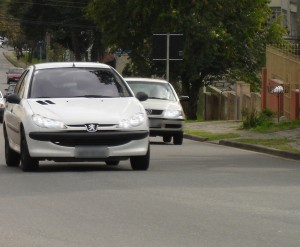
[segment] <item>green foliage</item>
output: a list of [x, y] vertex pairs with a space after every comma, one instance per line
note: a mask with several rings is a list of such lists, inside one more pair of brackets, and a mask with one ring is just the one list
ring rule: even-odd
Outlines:
[[254, 84], [253, 88], [258, 89], [260, 85], [259, 73], [265, 61], [265, 45], [272, 42], [279, 42], [282, 37], [283, 30], [278, 27], [278, 23], [271, 25], [265, 25], [271, 12], [268, 6], [269, 0], [233, 0], [211, 1], [189, 1], [183, 0], [173, 1], [105, 0], [91, 1], [88, 7], [88, 13], [98, 25], [104, 35], [103, 39], [106, 46], [133, 50], [130, 56], [133, 65], [127, 67], [126, 74], [164, 76], [165, 64], [153, 62], [151, 58], [152, 50], [152, 34], [157, 33], [164, 33], [171, 32], [182, 33], [184, 38], [184, 60], [175, 64], [171, 61], [170, 68], [170, 83], [181, 80], [183, 93], [190, 96], [189, 111], [187, 115], [187, 119], [197, 119], [197, 104], [199, 97], [198, 92], [202, 86], [222, 77], [230, 78], [234, 80], [243, 80]]
[[243, 127], [245, 129], [255, 128], [259, 126], [263, 126], [268, 127], [273, 124], [273, 118], [275, 114], [272, 110], [268, 109], [263, 110], [262, 112], [258, 112], [255, 110], [251, 110], [247, 108], [246, 108], [242, 110], [243, 124], [242, 128]]
[[52, 44], [52, 49], [47, 50], [48, 57], [48, 61], [51, 62], [58, 62], [65, 61], [65, 57], [66, 49], [61, 45], [57, 43], [53, 43], [55, 44]]
[[75, 59], [81, 61], [83, 58], [88, 48], [94, 44], [99, 48], [101, 44], [95, 33], [97, 33], [96, 27], [92, 21], [88, 19], [85, 13], [85, 8], [90, 0], [75, 0], [63, 1], [59, 0], [45, 1], [37, 1], [32, 0], [22, 4], [17, 0], [10, 0], [8, 11], [8, 13], [18, 19], [26, 39], [16, 39], [15, 42], [20, 49], [25, 42], [33, 52], [38, 42], [38, 41], [45, 40], [46, 33], [51, 33], [50, 45], [53, 43], [57, 43], [74, 52]]
[[298, 119], [299, 120], [287, 121], [279, 122], [279, 123], [276, 121], [269, 124], [261, 125], [256, 126], [256, 127], [254, 130], [261, 133], [269, 133], [278, 131], [287, 130], [291, 129], [298, 128], [300, 127], [300, 120]]

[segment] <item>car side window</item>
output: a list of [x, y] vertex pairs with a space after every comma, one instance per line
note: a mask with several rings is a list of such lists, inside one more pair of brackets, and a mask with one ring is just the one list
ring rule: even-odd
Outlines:
[[28, 74], [28, 70], [25, 72], [24, 72], [22, 76], [19, 80], [15, 88], [14, 93], [18, 95], [21, 98], [25, 97], [24, 96], [24, 89], [25, 89], [24, 85], [26, 84], [24, 84], [26, 77], [27, 79]]

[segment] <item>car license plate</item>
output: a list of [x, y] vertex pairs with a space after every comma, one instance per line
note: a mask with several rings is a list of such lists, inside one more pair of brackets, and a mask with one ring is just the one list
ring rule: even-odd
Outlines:
[[107, 158], [109, 155], [109, 151], [107, 147], [101, 146], [76, 146], [75, 149], [75, 158]]
[[149, 119], [149, 127], [152, 128], [160, 128], [161, 126], [161, 122], [163, 122], [159, 119]]

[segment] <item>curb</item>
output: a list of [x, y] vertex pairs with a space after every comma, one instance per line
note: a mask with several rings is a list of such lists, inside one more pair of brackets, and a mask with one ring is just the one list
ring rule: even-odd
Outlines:
[[220, 140], [219, 143], [219, 145], [223, 145], [237, 148], [249, 150], [273, 155], [285, 158], [300, 160], [300, 154], [298, 153], [294, 153], [286, 151], [279, 150], [271, 148], [269, 148], [257, 145], [248, 144], [244, 143], [240, 143], [232, 141], [224, 140]]
[[187, 134], [183, 134], [183, 137], [186, 139], [190, 139], [191, 140], [203, 142], [208, 140], [208, 138], [201, 137]]
[[[233, 141], [224, 140], [220, 140], [216, 142], [208, 142], [211, 143], [232, 147], [257, 152], [264, 153], [289, 159], [300, 160], [300, 155], [299, 153], [295, 153], [269, 148], [257, 145], [242, 143], [237, 142]], [[200, 137], [187, 134], [184, 134], [184, 138], [196, 141], [200, 141], [203, 142], [207, 141], [207, 138]]]

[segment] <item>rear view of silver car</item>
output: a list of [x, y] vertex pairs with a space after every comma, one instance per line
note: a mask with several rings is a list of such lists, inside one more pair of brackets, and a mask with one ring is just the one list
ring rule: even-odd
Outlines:
[[147, 170], [149, 166], [150, 154], [148, 118], [144, 108], [137, 98], [144, 101], [147, 96], [142, 94], [136, 98], [123, 78], [112, 67], [98, 63], [66, 62], [64, 63], [48, 63], [32, 65], [27, 68], [18, 82], [13, 94], [7, 96], [7, 106], [4, 113], [3, 129], [5, 144], [5, 157], [7, 166], [20, 166], [25, 171], [37, 170], [40, 161], [45, 160], [58, 162], [89, 161], [102, 161], [109, 165], [117, 165], [122, 160], [130, 159], [132, 170]]
[[171, 84], [165, 80], [148, 78], [124, 78], [130, 86], [133, 91], [136, 95], [140, 92], [144, 92], [148, 95], [148, 99], [142, 102], [148, 115], [149, 120], [150, 132], [150, 136], [159, 136], [163, 137], [163, 142], [171, 142], [173, 137], [173, 143], [176, 145], [181, 145], [183, 142], [183, 133], [184, 121], [185, 117], [180, 101], [184, 101], [189, 100], [189, 96], [182, 96], [179, 98], [176, 93], [176, 92]]

